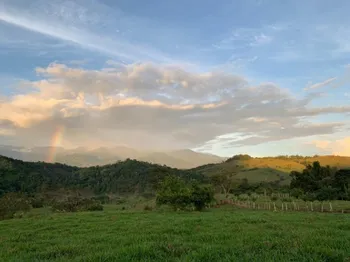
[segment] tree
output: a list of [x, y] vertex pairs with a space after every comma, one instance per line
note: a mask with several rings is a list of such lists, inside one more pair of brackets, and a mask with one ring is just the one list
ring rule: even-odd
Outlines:
[[[309, 165], [301, 172], [292, 171], [291, 174], [292, 180], [290, 185], [290, 189], [292, 189], [292, 194], [298, 190], [302, 190], [303, 194], [302, 198], [310, 200], [321, 200], [319, 201], [338, 199], [348, 199], [349, 195], [350, 170], [338, 170], [329, 166], [321, 166], [319, 162], [315, 162], [311, 165]], [[297, 193], [300, 195], [300, 192]]]
[[192, 187], [191, 200], [197, 211], [202, 211], [205, 207], [207, 204], [211, 203], [214, 199], [214, 192], [211, 186], [201, 185], [194, 184]]
[[184, 181], [178, 177], [169, 176], [162, 182], [158, 189], [156, 201], [158, 206], [163, 204], [173, 206], [174, 210], [183, 209], [190, 206], [194, 206], [197, 211], [204, 210], [205, 206], [214, 200], [214, 192], [210, 186], [206, 185], [201, 185], [197, 182], [193, 182], [188, 185], [186, 185]]
[[175, 210], [179, 209], [183, 209], [191, 203], [191, 192], [190, 188], [186, 186], [183, 180], [178, 177], [172, 176], [168, 176], [162, 181], [160, 185], [157, 193], [156, 200], [157, 205], [163, 205], [163, 204], [172, 206]]
[[296, 171], [292, 171], [291, 174], [292, 180], [290, 186], [292, 188], [299, 188], [306, 192], [313, 192], [331, 184], [335, 170], [327, 166], [323, 168], [317, 160], [312, 165], [308, 165], [301, 173]]
[[228, 171], [213, 175], [211, 178], [211, 181], [214, 186], [219, 187], [221, 188], [223, 193], [227, 196], [233, 188], [238, 186], [239, 185], [237, 179], [236, 181], [235, 177], [238, 173], [238, 169], [236, 169], [232, 171]]
[[350, 170], [347, 170], [343, 169], [337, 171], [334, 176], [333, 186], [338, 189], [341, 192], [338, 198], [346, 200], [350, 199]]

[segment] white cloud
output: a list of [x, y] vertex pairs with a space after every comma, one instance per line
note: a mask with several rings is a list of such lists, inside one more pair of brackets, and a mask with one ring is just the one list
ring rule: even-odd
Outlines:
[[313, 98], [297, 99], [288, 91], [272, 83], [264, 83], [252, 86], [245, 78], [221, 72], [196, 73], [187, 71], [180, 67], [143, 63], [124, 65], [108, 69], [90, 70], [54, 63], [45, 68], [37, 68], [36, 71], [43, 80], [28, 82], [32, 90], [25, 94], [20, 94], [4, 99], [0, 105], [0, 121], [4, 124], [2, 135], [6, 141], [6, 134], [16, 134], [16, 143], [28, 146], [49, 143], [50, 137], [57, 126], [65, 126], [64, 142], [69, 145], [112, 144], [128, 144], [135, 147], [170, 148], [199, 146], [223, 134], [234, 133], [245, 134], [243, 139], [225, 139], [226, 146], [242, 146], [320, 134], [330, 134], [343, 128], [343, 123], [327, 123], [315, 124], [308, 121], [308, 117], [332, 113], [350, 113], [350, 106], [311, 108], [309, 105]]
[[335, 77], [331, 77], [333, 78], [330, 78], [322, 82], [316, 83], [309, 86], [304, 89], [305, 90], [309, 90], [318, 89], [329, 85], [334, 82], [334, 81], [338, 79]]
[[330, 152], [335, 155], [346, 156], [350, 156], [350, 137], [347, 137], [333, 141], [327, 140], [316, 140], [311, 142], [312, 145], [321, 150], [323, 150], [327, 152]]
[[272, 42], [272, 37], [264, 34], [262, 33], [259, 35], [254, 36], [254, 41], [249, 45], [254, 46], [268, 44]]

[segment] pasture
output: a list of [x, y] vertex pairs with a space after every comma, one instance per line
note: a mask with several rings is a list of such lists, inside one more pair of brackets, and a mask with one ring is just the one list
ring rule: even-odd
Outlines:
[[0, 261], [138, 261], [350, 261], [350, 218], [348, 214], [335, 213], [276, 211], [240, 209], [230, 206], [226, 206], [201, 212], [176, 212], [161, 210], [146, 211], [134, 209], [122, 210], [115, 205], [106, 205], [104, 211], [94, 212], [68, 213], [52, 213], [47, 209], [34, 209], [23, 218], [0, 221]]

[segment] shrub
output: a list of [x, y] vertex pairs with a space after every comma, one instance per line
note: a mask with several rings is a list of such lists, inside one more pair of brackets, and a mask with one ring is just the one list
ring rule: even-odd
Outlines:
[[284, 202], [292, 202], [292, 199], [288, 197], [283, 197], [282, 200]]
[[303, 194], [303, 190], [299, 188], [293, 188], [290, 193], [292, 197], [299, 199]]
[[30, 203], [33, 208], [42, 208], [44, 206], [44, 202], [45, 202], [43, 198], [39, 197], [34, 197], [30, 199]]
[[100, 202], [93, 199], [89, 199], [76, 197], [68, 197], [68, 198], [62, 201], [58, 201], [53, 203], [52, 207], [53, 211], [58, 212], [69, 212], [88, 211], [101, 211], [103, 210], [103, 206]]
[[272, 201], [277, 201], [278, 200], [278, 196], [276, 195], [272, 195], [271, 198]]
[[114, 200], [116, 202], [114, 203], [118, 205], [119, 204], [124, 204], [128, 201], [124, 198], [117, 198]]
[[336, 188], [333, 188], [329, 186], [327, 187], [323, 187], [316, 192], [316, 199], [322, 201], [329, 200], [333, 200], [337, 198], [337, 195], [338, 193]]
[[[30, 202], [27, 196], [23, 194], [17, 193], [7, 193], [0, 198], [0, 220], [5, 219], [10, 219], [15, 217], [22, 217], [24, 213], [29, 211], [31, 207]], [[15, 215], [19, 213], [20, 213], [22, 214], [22, 215], [21, 215]]]
[[153, 209], [151, 206], [147, 205], [145, 205], [144, 208], [145, 211], [152, 211]]
[[302, 201], [303, 200], [306, 201], [315, 201], [316, 199], [316, 195], [313, 193], [308, 192], [304, 194], [301, 196]]
[[249, 160], [253, 158], [249, 155], [245, 154], [238, 154], [240, 155], [235, 155], [232, 157], [226, 160], [226, 162], [230, 162], [232, 161], [239, 160], [243, 161], [244, 160]]
[[110, 202], [110, 200], [109, 196], [105, 195], [98, 195], [100, 196], [96, 196], [92, 198], [93, 200], [98, 201], [102, 204], [106, 204]]
[[247, 201], [249, 199], [249, 195], [247, 194], [241, 194], [238, 196], [238, 200], [243, 201]]
[[85, 204], [85, 207], [86, 211], [103, 211], [103, 206], [100, 202], [96, 201], [91, 201], [93, 202], [87, 201], [89, 202]]
[[258, 194], [254, 193], [251, 194], [249, 199], [254, 202], [258, 200], [259, 196]]

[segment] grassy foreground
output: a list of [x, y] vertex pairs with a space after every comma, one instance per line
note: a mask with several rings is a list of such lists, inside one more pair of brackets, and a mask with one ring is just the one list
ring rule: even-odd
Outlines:
[[118, 211], [113, 207], [108, 207], [102, 212], [71, 213], [65, 214], [54, 214], [42, 211], [27, 218], [0, 221], [0, 261], [186, 261], [350, 261], [350, 216], [346, 214], [337, 214], [289, 212], [256, 211], [237, 209], [218, 209], [202, 212]]

